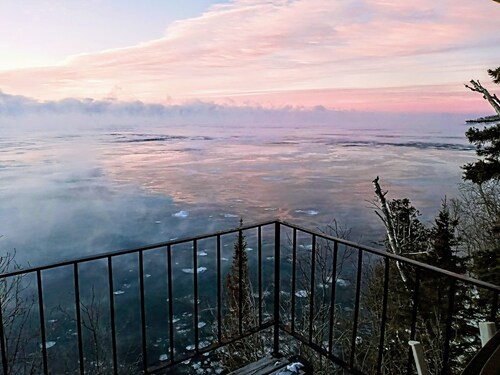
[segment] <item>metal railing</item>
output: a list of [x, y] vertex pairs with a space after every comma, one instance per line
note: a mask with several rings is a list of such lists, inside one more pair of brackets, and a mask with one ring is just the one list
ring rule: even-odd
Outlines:
[[[365, 373], [367, 367], [359, 363], [359, 351], [364, 349], [361, 340], [375, 333], [366, 326], [366, 320], [376, 329], [377, 337], [371, 367], [379, 374], [384, 373], [388, 304], [394, 282], [390, 281], [391, 266], [397, 262], [413, 275], [408, 306], [410, 317], [405, 335], [412, 341], [417, 336], [420, 290], [429, 274], [438, 275], [442, 282], [448, 283], [447, 307], [440, 373], [446, 374], [449, 368], [454, 318], [456, 313], [455, 294], [459, 284], [484, 300], [485, 319], [498, 320], [498, 298], [500, 287], [425, 264], [281, 221], [275, 220], [195, 237], [60, 262], [49, 265], [18, 270], [0, 275], [0, 285], [11, 285], [16, 279], [25, 284], [19, 293], [31, 298], [10, 298], [0, 293], [0, 345], [3, 374], [22, 373], [22, 361], [29, 359], [45, 374], [61, 372], [61, 357], [66, 356], [65, 365], [68, 372], [86, 374], [98, 365], [108, 373], [122, 373], [125, 356], [136, 358], [134, 365], [138, 373], [153, 374], [263, 331], [271, 330], [269, 346], [275, 354], [283, 352], [283, 336], [296, 341], [295, 349], [304, 346], [330, 360], [334, 368], [356, 374]], [[258, 324], [243, 327], [240, 303], [238, 332], [229, 337], [222, 324], [226, 315], [224, 279], [228, 271], [235, 238], [246, 236], [253, 255], [249, 262], [258, 310]], [[381, 296], [378, 320], [363, 304], [369, 285], [362, 284], [376, 282], [367, 276], [374, 266], [378, 267]], [[37, 323], [27, 332], [28, 323], [21, 325], [6, 318], [20, 300], [33, 302], [29, 318]], [[57, 313], [69, 334], [60, 339], [62, 343], [58, 348], [48, 338], [51, 334], [61, 336], [59, 331], [51, 326], [48, 317]], [[88, 349], [99, 337], [108, 338], [99, 363]], [[105, 332], [103, 336], [94, 335], [94, 342], [86, 342], [91, 328]], [[29, 355], [18, 355], [19, 342], [27, 342]], [[126, 291], [117, 288], [124, 286], [133, 290], [125, 303], [118, 301]], [[8, 336], [17, 331], [17, 337], [30, 337], [37, 345]], [[408, 354], [406, 369], [411, 374], [413, 362]], [[239, 262], [240, 300], [241, 302], [241, 258]], [[133, 348], [126, 353], [122, 341]], [[175, 326], [181, 317], [186, 325]], [[208, 262], [214, 266], [215, 272], [207, 269]], [[202, 315], [212, 324], [202, 324]], [[135, 333], [130, 333], [135, 323], [139, 323]], [[183, 336], [182, 331], [189, 331], [190, 337]], [[98, 326], [92, 319], [97, 319], [103, 327]], [[189, 340], [194, 343], [183, 349]], [[157, 338], [161, 330], [165, 337]]]

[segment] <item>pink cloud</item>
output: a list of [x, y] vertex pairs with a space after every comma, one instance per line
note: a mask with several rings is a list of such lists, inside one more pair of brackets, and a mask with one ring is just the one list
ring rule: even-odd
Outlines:
[[[107, 97], [113, 92], [120, 99], [138, 99], [146, 101], [162, 101], [168, 97], [180, 102], [193, 99], [218, 98], [240, 102], [243, 98], [262, 104], [323, 105], [339, 108], [403, 110], [437, 110], [448, 105], [450, 86], [459, 91], [454, 96], [467, 102], [470, 98], [460, 84], [481, 73], [488, 67], [495, 64], [494, 47], [500, 45], [498, 25], [491, 12], [500, 10], [492, 1], [472, 4], [467, 0], [423, 0], [417, 3], [382, 0], [374, 0], [364, 3], [352, 1], [310, 0], [286, 1], [237, 0], [226, 4], [217, 5], [199, 17], [176, 22], [167, 29], [163, 38], [134, 46], [73, 57], [60, 66], [0, 72], [0, 87], [3, 91], [46, 99], [58, 99], [66, 97]], [[390, 89], [410, 87], [418, 101], [405, 98], [405, 89]], [[481, 99], [470, 107], [482, 108]], [[453, 104], [448, 110], [457, 110]]]

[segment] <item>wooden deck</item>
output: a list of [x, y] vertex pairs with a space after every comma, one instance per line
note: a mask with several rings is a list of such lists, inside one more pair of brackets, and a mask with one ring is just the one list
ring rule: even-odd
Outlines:
[[[260, 360], [232, 372], [227, 375], [309, 375], [313, 374], [311, 366], [303, 359], [295, 357], [289, 359], [284, 357], [279, 358], [271, 357], [265, 357]], [[302, 366], [292, 366], [298, 363], [302, 364]]]

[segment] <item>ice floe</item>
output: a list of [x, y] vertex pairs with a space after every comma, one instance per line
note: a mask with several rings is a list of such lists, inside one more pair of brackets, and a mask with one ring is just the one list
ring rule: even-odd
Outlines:
[[300, 244], [299, 247], [303, 249], [310, 250], [312, 250], [312, 244], [306, 245]]
[[296, 213], [302, 213], [308, 216], [314, 216], [319, 214], [319, 212], [315, 210], [309, 209], [311, 210], [295, 210]]
[[185, 218], [189, 216], [189, 212], [187, 211], [182, 210], [177, 212], [171, 215], [174, 217], [181, 218]]
[[168, 359], [168, 355], [166, 354], [161, 354], [159, 357], [159, 361], [167, 361]]
[[[46, 349], [48, 349], [54, 346], [57, 343], [54, 341], [46, 341], [45, 344]], [[41, 344], [38, 345], [40, 346], [38, 347], [43, 348], [43, 345]]]
[[238, 215], [228, 213], [226, 213], [222, 216], [224, 216], [224, 218], [236, 218], [240, 216]]
[[202, 328], [206, 326], [206, 323], [204, 322], [198, 322], [198, 328]]
[[203, 251], [198, 251], [197, 254], [198, 256], [203, 257], [208, 255], [208, 253], [206, 251], [202, 250]]
[[[350, 285], [350, 281], [345, 279], [339, 278], [337, 278], [336, 283], [337, 285], [342, 287], [346, 287]], [[329, 276], [326, 281], [329, 283], [332, 283], [332, 278], [333, 277]]]
[[121, 295], [125, 293], [125, 291], [121, 290], [117, 290], [112, 293], [115, 295]]
[[[192, 268], [184, 268], [183, 270], [182, 268], [182, 272], [188, 274], [194, 274], [194, 269]], [[197, 270], [197, 274], [203, 273], [207, 271], [207, 268], [205, 267], [198, 267]]]
[[[202, 341], [198, 343], [198, 348], [201, 349], [208, 347], [210, 344], [210, 342], [208, 341]], [[186, 350], [191, 351], [195, 350], [196, 348], [194, 344], [191, 344], [186, 346]]]
[[301, 298], [305, 298], [309, 295], [308, 294], [306, 290], [299, 290], [295, 292], [295, 296]]
[[209, 346], [210, 344], [210, 342], [208, 341], [201, 341], [198, 346], [199, 346], [200, 349], [203, 349]]
[[344, 279], [338, 278], [336, 282], [336, 284], [342, 287], [347, 287], [350, 283], [349, 281]]

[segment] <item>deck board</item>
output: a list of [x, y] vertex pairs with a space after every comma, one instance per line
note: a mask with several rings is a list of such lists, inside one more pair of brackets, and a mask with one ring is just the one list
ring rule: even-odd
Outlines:
[[[280, 358], [270, 357], [265, 357], [256, 362], [247, 365], [241, 368], [230, 373], [229, 375], [277, 375], [281, 373], [286, 374], [292, 374], [286, 371], [286, 366], [290, 364], [290, 360], [284, 357]], [[293, 373], [299, 375], [307, 374], [301, 370], [298, 372]]]

